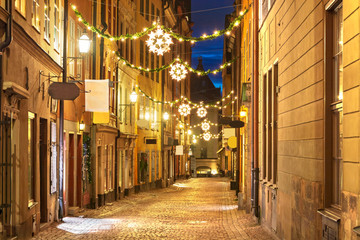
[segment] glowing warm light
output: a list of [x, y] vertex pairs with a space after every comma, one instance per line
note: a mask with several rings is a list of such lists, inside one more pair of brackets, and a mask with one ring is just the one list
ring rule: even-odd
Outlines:
[[149, 47], [149, 51], [157, 54], [158, 55], [162, 55], [167, 52], [170, 51], [170, 45], [173, 44], [170, 34], [166, 33], [162, 30], [160, 25], [158, 25], [156, 29], [148, 34], [149, 35], [149, 39], [146, 42], [147, 46]]
[[85, 129], [85, 123], [82, 121], [79, 125], [79, 131], [84, 131]]
[[180, 115], [185, 116], [189, 115], [191, 110], [191, 106], [190, 108], [189, 104], [182, 104], [179, 106], [179, 110], [178, 110], [180, 114]]
[[240, 113], [240, 117], [246, 117], [247, 115], [246, 111], [241, 111]]
[[213, 175], [219, 174], [218, 173], [218, 171], [214, 169], [211, 171], [212, 176]]
[[130, 95], [130, 99], [131, 103], [136, 103], [138, 95], [137, 94], [134, 88], [132, 92]]
[[208, 131], [210, 128], [210, 123], [206, 120], [201, 123], [201, 127], [203, 131]]
[[150, 118], [150, 114], [151, 113], [147, 112], [145, 114], [145, 120], [147, 120], [147, 122]]
[[200, 107], [199, 109], [198, 107], [197, 114], [200, 118], [206, 117], [205, 116], [207, 115], [207, 111], [204, 107]]
[[205, 141], [209, 141], [211, 138], [211, 134], [209, 132], [205, 132], [207, 133], [203, 134], [203, 138]]
[[191, 136], [192, 132], [189, 128], [188, 133], [189, 136], [190, 134]]
[[170, 76], [175, 80], [180, 81], [183, 79], [185, 79], [188, 72], [184, 65], [179, 63], [176, 63], [172, 65], [169, 74], [170, 72]]
[[194, 137], [193, 142], [195, 145], [197, 142], [197, 141]]
[[244, 14], [244, 12], [242, 11], [240, 11], [240, 16], [243, 16]]
[[169, 121], [169, 113], [165, 112], [163, 115], [163, 119], [167, 121], [168, 119]]
[[86, 33], [82, 33], [84, 34], [80, 37], [79, 42], [79, 49], [80, 53], [87, 53], [89, 51], [91, 43], [91, 41], [87, 35]]

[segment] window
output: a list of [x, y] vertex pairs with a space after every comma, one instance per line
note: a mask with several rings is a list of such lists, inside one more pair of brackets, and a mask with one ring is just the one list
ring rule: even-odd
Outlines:
[[149, 0], [146, 0], [146, 14], [145, 18], [148, 22], [149, 20], [149, 6], [150, 8], [149, 4]]
[[[125, 52], [126, 60], [127, 58], [130, 62], [129, 57], [129, 53], [130, 43], [130, 39], [127, 39], [126, 42]], [[129, 28], [126, 28], [126, 33], [129, 33]]]
[[50, 9], [49, 0], [44, 0], [44, 36], [45, 40], [50, 41]]
[[28, 200], [30, 205], [34, 200], [35, 193], [34, 190], [34, 176], [35, 148], [35, 140], [36, 142], [35, 135], [35, 114], [30, 112], [28, 114]]
[[151, 5], [151, 22], [153, 22], [154, 20], [158, 20], [156, 19], [155, 18], [155, 7], [153, 3]]
[[26, 0], [15, 0], [15, 9], [18, 10], [24, 17], [26, 14]]
[[60, 37], [59, 30], [60, 26], [59, 25], [60, 20], [59, 17], [59, 0], [54, 0], [54, 48], [57, 50], [59, 50], [60, 46], [59, 37]]
[[32, 0], [32, 25], [38, 30], [40, 30], [40, 25], [39, 8], [39, 0]]
[[[76, 59], [76, 68], [77, 66], [76, 73], [78, 78], [82, 79], [82, 75], [83, 71], [82, 72], [83, 66], [83, 59]], [[82, 28], [78, 26], [77, 31], [77, 39], [81, 39], [80, 38], [84, 31]], [[79, 47], [76, 48], [77, 56], [80, 56], [80, 52]], [[78, 46], [79, 42], [79, 41], [75, 41], [75, 42]]]
[[333, 20], [333, 24], [334, 28], [333, 37], [334, 41], [333, 42], [333, 64], [334, 68], [333, 77], [333, 93], [331, 106], [332, 112], [332, 158], [332, 169], [333, 167], [332, 176], [333, 180], [332, 199], [332, 204], [340, 205], [341, 194], [342, 184], [342, 152], [343, 130], [343, 108], [342, 104], [343, 94], [343, 63], [342, 59], [343, 49], [343, 11], [342, 4], [334, 10], [335, 14]]
[[[155, 58], [154, 54], [151, 54], [151, 69], [155, 69], [154, 68], [155, 61], [154, 56]], [[151, 73], [151, 79], [154, 80], [154, 74], [156, 73], [152, 72]]]
[[113, 11], [112, 16], [113, 24], [112, 22], [113, 28], [113, 35], [118, 35], [116, 32], [116, 28], [117, 28], [116, 24], [117, 8], [115, 2], [113, 5]]
[[128, 89], [126, 87], [125, 90], [125, 94], [124, 92], [125, 102], [125, 124], [128, 124], [129, 116], [130, 115], [129, 112], [131, 107], [127, 107], [129, 103], [128, 102], [129, 97], [128, 93]]
[[[159, 56], [156, 56], [156, 68], [159, 68], [160, 64], [159, 62], [160, 58]], [[156, 74], [156, 82], [159, 83], [159, 76], [160, 76], [159, 72], [154, 73]]]
[[[145, 53], [145, 64], [146, 66], [144, 67], [149, 68], [149, 50], [148, 52], [146, 48]], [[145, 73], [146, 77], [149, 77], [149, 72], [147, 72]]]
[[266, 179], [266, 175], [267, 171], [266, 172], [267, 154], [267, 108], [266, 110], [267, 104], [266, 105], [267, 99], [267, 93], [266, 88], [267, 82], [267, 78], [266, 73], [263, 77], [262, 92], [262, 109], [259, 109], [262, 114], [262, 128], [260, 128], [262, 131], [262, 178], [265, 179]]
[[139, 119], [143, 120], [145, 118], [144, 115], [144, 104], [145, 106], [144, 100], [144, 96], [141, 95], [139, 101]]
[[144, 0], [140, 0], [140, 13], [143, 17], [144, 15]]
[[[140, 53], [140, 65], [141, 67], [145, 67], [144, 64], [144, 41], [142, 40], [140, 40], [140, 51], [139, 49]], [[142, 76], [144, 73], [142, 70], [141, 72]]]
[[[75, 23], [73, 19], [71, 18], [69, 18], [69, 40], [68, 45], [69, 47], [68, 52], [68, 56], [71, 57], [76, 57], [75, 52], [75, 42], [76, 44], [75, 37]], [[68, 65], [69, 67], [69, 74], [72, 76], [76, 75], [75, 74], [75, 64], [73, 60], [71, 60]]]
[[111, 32], [112, 30], [112, 18], [111, 13], [112, 5], [112, 1], [110, 0], [108, 0], [107, 7], [107, 13], [108, 19], [107, 23], [108, 25], [108, 29], [107, 29], [110, 34], [113, 32]]

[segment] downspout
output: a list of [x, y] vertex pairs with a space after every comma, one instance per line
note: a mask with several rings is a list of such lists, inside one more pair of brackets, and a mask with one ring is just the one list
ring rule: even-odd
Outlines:
[[[119, 171], [117, 171], [118, 167], [118, 141], [120, 137], [120, 130], [118, 127], [118, 86], [119, 82], [118, 75], [118, 62], [116, 65], [116, 85], [115, 83], [116, 89], [116, 97], [115, 101], [116, 107], [115, 106], [116, 112], [116, 119], [117, 135], [115, 139], [115, 171], [116, 169], [115, 178], [115, 200], [117, 200], [118, 199], [119, 187], [118, 175]], [[121, 172], [121, 169], [120, 170]]]
[[[63, 219], [64, 210], [63, 189], [64, 179], [63, 173], [64, 175], [64, 141], [63, 137], [64, 129], [64, 100], [60, 100], [59, 109], [59, 165], [59, 217], [59, 221]], [[67, 82], [67, 40], [68, 18], [68, 0], [64, 0], [64, 17], [63, 40], [63, 77], [62, 79], [63, 83]]]
[[[104, 38], [101, 38], [100, 47], [100, 78], [103, 79], [105, 78], [105, 73], [103, 68], [104, 56]], [[101, 32], [102, 34], [106, 31], [108, 27], [106, 22], [105, 19], [105, 14], [106, 16], [105, 9], [106, 4], [105, 0], [102, 0], [101, 3], [101, 23], [104, 27]]]
[[[165, 83], [165, 79], [161, 78], [161, 89], [162, 95], [161, 100], [162, 98], [161, 111], [161, 147], [162, 165], [162, 177], [166, 186], [165, 180], [166, 181], [167, 181], [165, 178], [165, 158], [164, 143], [165, 135], [164, 137], [165, 131], [165, 126], [166, 126], [163, 118], [164, 110], [164, 103]], [[162, 13], [162, 25], [166, 26], [165, 25], [165, 11], [169, 6], [169, 4], [167, 4], [167, 6], [166, 8], [164, 2], [168, 3], [167, 2], [168, 1], [162, 0], [162, 4], [163, 8]]]
[[259, 5], [258, 1], [253, 1], [253, 37], [253, 81], [251, 82], [252, 92], [252, 96], [251, 100], [252, 108], [251, 113], [252, 117], [251, 134], [252, 134], [251, 141], [252, 148], [251, 149], [252, 163], [251, 161], [252, 173], [252, 179], [251, 183], [252, 191], [252, 207], [254, 210], [254, 216], [258, 218], [259, 216], [259, 206], [258, 202], [259, 194], [259, 175], [258, 152], [258, 95], [259, 73], [259, 44], [258, 40], [259, 12]]
[[[97, 202], [96, 187], [97, 183], [96, 172], [97, 167], [96, 160], [96, 150], [97, 152], [96, 143], [96, 125], [91, 123], [93, 123], [93, 114], [90, 115], [91, 121], [90, 129], [91, 143], [91, 151], [94, 153], [91, 160], [91, 170], [93, 174], [92, 175], [93, 177], [91, 187], [91, 208], [97, 208]], [[92, 47], [93, 54], [92, 57], [92, 79], [97, 79], [96, 72], [97, 50], [97, 37], [96, 33], [93, 33], [92, 42], [93, 40]], [[97, 24], [97, 2], [95, 1], [92, 6], [93, 10], [93, 18], [92, 16], [93, 25], [96, 26]]]
[[[241, 144], [240, 140], [241, 134], [240, 128], [236, 128], [237, 145], [236, 158], [237, 159], [236, 164], [236, 194], [237, 198], [239, 196], [239, 192], [242, 192], [242, 190], [240, 191], [241, 180], [241, 176], [242, 172], [240, 169], [241, 165], [240, 162], [242, 161], [240, 151], [241, 153]], [[239, 58], [239, 63], [238, 65], [239, 67], [236, 73], [237, 78], [238, 76], [238, 81], [235, 81], [236, 87], [236, 95], [238, 96], [237, 101], [235, 112], [236, 117], [240, 117], [239, 114], [240, 109], [241, 105], [241, 99], [240, 95], [241, 91], [241, 71], [243, 66], [242, 65], [241, 58]], [[237, 53], [236, 54], [237, 56], [241, 56], [241, 28], [240, 28], [234, 33], [237, 35], [234, 39], [238, 38], [240, 40], [235, 42], [238, 46], [236, 48]]]
[[[115, 87], [116, 85], [115, 92], [115, 105], [116, 113], [115, 111], [116, 117], [116, 119], [117, 135], [115, 139], [115, 172], [116, 170], [115, 177], [115, 200], [119, 199], [118, 198], [119, 187], [118, 182], [118, 175], [119, 171], [117, 171], [118, 165], [118, 141], [120, 137], [120, 129], [118, 129], [118, 86], [119, 82], [118, 75], [118, 61], [116, 64], [116, 82]], [[118, 36], [119, 34], [118, 27], [116, 27], [116, 35]], [[117, 9], [119, 9], [119, 0], [117, 0]], [[117, 11], [117, 19], [119, 19], [119, 11]]]
[[0, 43], [0, 123], [2, 120], [2, 103], [3, 83], [3, 52], [10, 44], [12, 40], [12, 0], [7, 0], [6, 4], [8, 8], [9, 16], [7, 22], [6, 32], [6, 36], [5, 41]]

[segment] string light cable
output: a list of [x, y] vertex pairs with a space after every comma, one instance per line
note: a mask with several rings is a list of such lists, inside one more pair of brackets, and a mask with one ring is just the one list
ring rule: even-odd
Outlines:
[[143, 96], [147, 98], [151, 101], [160, 104], [168, 104], [168, 105], [177, 107], [176, 104], [184, 101], [188, 103], [192, 106], [192, 109], [195, 109], [200, 107], [203, 106], [206, 108], [212, 107], [221, 109], [235, 102], [236, 99], [237, 101], [237, 96], [234, 97], [233, 100], [222, 106], [219, 104], [226, 101], [226, 99], [229, 99], [234, 93], [234, 91], [230, 91], [228, 94], [215, 104], [206, 104], [202, 105], [200, 104], [194, 103], [187, 98], [188, 97], [180, 96], [182, 97], [173, 101], [159, 101], [145, 93], [138, 85], [137, 88], [142, 95]]
[[223, 64], [217, 69], [212, 70], [208, 69], [207, 71], [203, 71], [197, 70], [193, 68], [186, 62], [180, 58], [177, 58], [173, 60], [173, 61], [158, 68], [151, 69], [142, 67], [143, 66], [134, 66], [136, 65], [130, 63], [129, 61], [122, 57], [118, 51], [115, 52], [117, 56], [119, 61], [122, 61], [123, 64], [126, 65], [131, 68], [139, 70], [145, 72], [160, 72], [167, 69], [168, 68], [172, 67], [175, 63], [179, 63], [182, 65], [191, 72], [195, 73], [200, 76], [204, 76], [213, 73], [211, 74], [216, 74], [221, 71], [225, 68], [230, 66], [236, 61], [238, 57], [226, 62]]
[[[160, 24], [160, 28], [168, 34], [169, 34], [174, 38], [181, 42], [184, 41], [191, 41], [192, 43], [209, 40], [212, 40], [221, 36], [225, 34], [230, 35], [232, 30], [236, 27], [239, 26], [241, 21], [244, 17], [248, 11], [248, 9], [244, 9], [246, 10], [240, 12], [238, 17], [237, 17], [231, 22], [227, 28], [219, 31], [215, 31], [213, 34], [209, 35], [205, 34], [199, 37], [190, 37], [179, 34], [174, 32], [171, 28], [167, 28]], [[98, 28], [90, 24], [77, 9], [75, 5], [71, 5], [71, 7], [80, 22], [82, 22], [88, 29], [92, 31], [98, 35], [98, 37], [102, 37], [113, 41], [117, 41], [121, 40], [123, 41], [127, 39], [132, 39], [134, 40], [138, 38], [142, 37], [146, 35], [154, 29], [159, 27], [159, 24], [157, 22], [153, 22], [152, 26], [143, 28], [143, 31], [132, 34], [126, 33], [128, 34], [117, 36], [113, 36], [109, 34], [103, 32]]]

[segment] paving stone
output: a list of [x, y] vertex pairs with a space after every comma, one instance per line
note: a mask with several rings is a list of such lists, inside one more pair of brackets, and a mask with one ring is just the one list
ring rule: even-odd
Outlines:
[[87, 209], [72, 217], [65, 217], [62, 223], [55, 223], [37, 235], [33, 239], [85, 239], [89, 240], [96, 239], [176, 239], [180, 240], [197, 239], [258, 239], [262, 240], [273, 239], [270, 234], [254, 222], [251, 216], [242, 211], [237, 209], [237, 204], [234, 200], [234, 192], [229, 190], [229, 178], [196, 178], [187, 180], [178, 181], [172, 186], [168, 188], [153, 190], [136, 194], [98, 209]]

